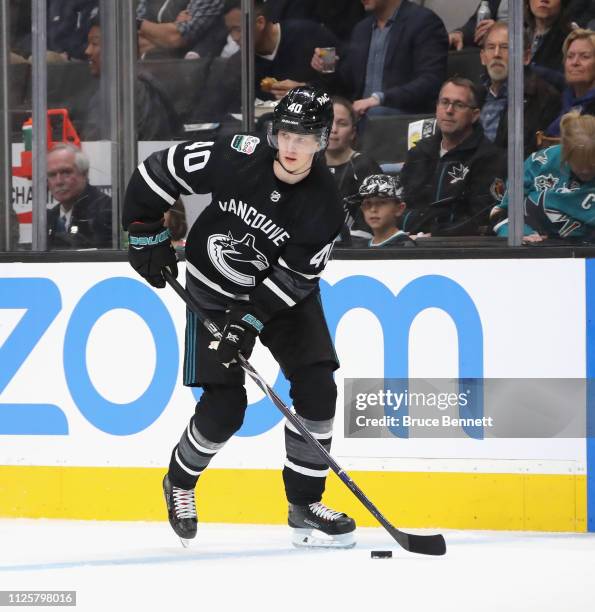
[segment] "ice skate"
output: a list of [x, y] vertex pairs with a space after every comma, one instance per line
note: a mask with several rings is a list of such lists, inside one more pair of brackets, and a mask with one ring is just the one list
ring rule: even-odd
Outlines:
[[288, 523], [293, 529], [292, 543], [298, 547], [349, 548], [355, 546], [354, 534], [356, 525], [354, 520], [345, 514], [328, 508], [320, 502], [315, 502], [305, 506], [299, 506], [289, 503]]
[[197, 530], [197, 516], [194, 489], [188, 490], [173, 486], [170, 482], [167, 473], [163, 480], [163, 490], [168, 512], [169, 523], [175, 532], [179, 537], [183, 546], [188, 547], [191, 540], [196, 536]]

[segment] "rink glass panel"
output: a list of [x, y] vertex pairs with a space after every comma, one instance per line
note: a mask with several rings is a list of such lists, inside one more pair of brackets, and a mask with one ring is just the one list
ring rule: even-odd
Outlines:
[[[171, 142], [189, 139], [206, 140], [242, 131], [246, 116], [242, 109], [242, 89], [253, 76], [240, 69], [239, 55], [236, 59], [220, 57], [216, 44], [196, 47], [175, 57], [148, 54], [122, 65], [120, 51], [127, 39], [126, 24], [135, 19], [134, 2], [112, 3], [101, 1], [101, 74], [93, 74], [93, 67], [85, 61], [65, 61], [50, 49], [48, 60], [39, 68], [47, 70], [47, 109], [64, 108], [82, 142], [83, 151], [90, 157], [90, 182], [112, 197], [113, 219], [117, 222], [128, 173], [140, 157], [155, 149], [155, 144], [132, 150], [120, 127], [123, 114], [136, 112], [136, 128], [138, 141], [158, 143], [161, 148]], [[404, 117], [381, 117], [370, 121], [367, 132], [362, 134], [358, 146], [377, 160], [387, 172], [397, 174], [409, 146], [430, 129], [432, 115]], [[9, 129], [0, 133], [12, 154], [12, 166], [22, 168], [20, 155], [29, 136], [23, 134], [22, 125], [36, 107], [31, 85], [33, 73], [31, 64], [7, 54], [5, 60], [7, 64]], [[50, 193], [45, 202], [33, 202], [26, 168], [4, 178], [12, 183], [12, 201], [1, 217], [3, 238], [0, 247], [5, 252], [31, 250], [30, 207], [50, 205], [54, 202]], [[421, 238], [419, 247], [459, 251], [464, 248], [506, 249], [507, 240], [491, 236], [463, 236], [454, 231], [454, 236]], [[19, 40], [27, 22], [27, 2], [16, 4], [1, 0], [11, 37], [10, 47], [23, 58], [27, 54]], [[451, 51], [449, 58], [449, 74], [463, 74], [478, 82], [482, 69], [477, 54], [470, 53], [457, 55]], [[168, 100], [165, 111], [175, 115], [168, 130], [141, 121], [151, 105], [151, 97], [158, 101], [162, 93]], [[123, 81], [136, 71], [132, 95], [120, 100], [114, 99], [115, 82], [121, 90]], [[257, 128], [265, 128], [270, 109], [255, 100], [253, 109]], [[62, 117], [53, 117], [49, 133], [53, 141], [61, 141]], [[116, 228], [111, 246], [126, 248], [125, 236]], [[500, 194], [502, 188], [495, 175], [493, 189]]]

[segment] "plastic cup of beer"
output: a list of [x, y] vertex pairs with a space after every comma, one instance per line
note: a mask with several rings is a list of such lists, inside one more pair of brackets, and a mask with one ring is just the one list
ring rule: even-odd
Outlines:
[[336, 47], [325, 47], [319, 49], [319, 56], [322, 61], [322, 73], [332, 73], [335, 71], [336, 63]]

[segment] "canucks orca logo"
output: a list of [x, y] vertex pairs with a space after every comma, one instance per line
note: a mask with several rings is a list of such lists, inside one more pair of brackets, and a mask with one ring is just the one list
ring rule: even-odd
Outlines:
[[256, 240], [252, 234], [247, 233], [241, 240], [236, 240], [229, 231], [228, 234], [214, 234], [209, 237], [207, 247], [210, 260], [217, 270], [228, 279], [236, 284], [247, 287], [255, 287], [255, 277], [251, 275], [242, 273], [235, 269], [231, 262], [237, 262], [254, 266], [259, 272], [269, 267], [268, 259], [254, 245]]

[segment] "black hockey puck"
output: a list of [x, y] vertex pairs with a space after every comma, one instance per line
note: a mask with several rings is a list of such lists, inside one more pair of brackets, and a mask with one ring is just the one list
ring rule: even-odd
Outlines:
[[371, 558], [381, 559], [386, 558], [392, 558], [392, 551], [388, 550], [375, 550], [371, 551]]

